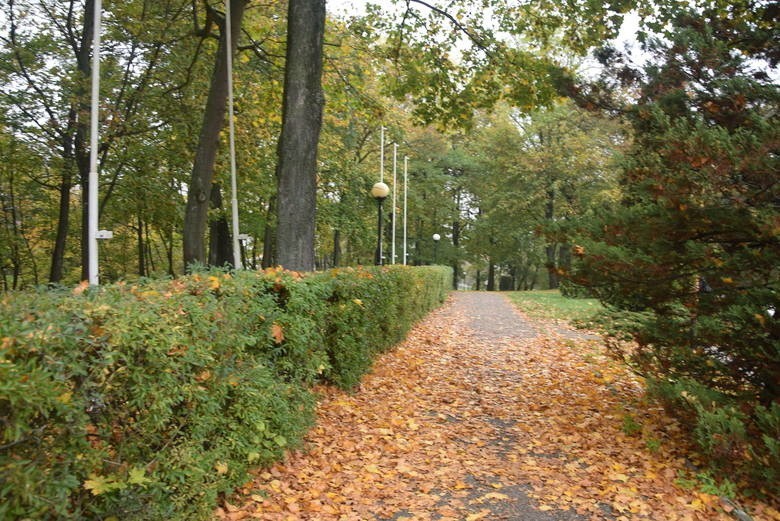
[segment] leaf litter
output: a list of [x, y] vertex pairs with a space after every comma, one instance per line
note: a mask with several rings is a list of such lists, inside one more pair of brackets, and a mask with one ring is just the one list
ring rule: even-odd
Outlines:
[[[641, 381], [608, 355], [598, 341], [566, 339], [556, 334], [534, 338], [484, 338], [470, 327], [469, 316], [454, 308], [451, 301], [418, 324], [403, 343], [379, 357], [356, 391], [349, 393], [327, 386], [319, 387], [318, 421], [300, 450], [289, 452], [284, 461], [256, 472], [255, 479], [225, 501], [215, 514], [217, 519], [380, 521], [427, 520], [452, 521], [490, 519], [725, 521], [732, 519], [720, 497], [680, 487], [676, 478], [697, 464], [693, 448], [688, 445], [679, 424], [646, 399]], [[757, 521], [780, 521], [779, 504], [743, 499], [741, 505]]]

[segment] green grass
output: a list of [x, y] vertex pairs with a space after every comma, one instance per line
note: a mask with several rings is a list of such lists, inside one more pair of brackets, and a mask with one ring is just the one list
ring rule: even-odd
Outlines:
[[582, 322], [588, 322], [599, 311], [603, 309], [601, 305], [596, 299], [582, 298], [569, 298], [562, 296], [558, 290], [538, 290], [536, 291], [525, 291], [511, 292], [505, 293], [518, 308], [533, 318], [565, 320], [571, 322], [577, 321]]

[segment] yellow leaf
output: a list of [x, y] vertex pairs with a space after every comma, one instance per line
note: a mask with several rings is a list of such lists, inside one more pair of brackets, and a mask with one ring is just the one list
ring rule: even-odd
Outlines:
[[365, 470], [370, 473], [375, 474], [381, 474], [380, 470], [378, 468], [375, 464], [370, 464], [365, 466]]
[[484, 501], [492, 499], [497, 500], [506, 500], [510, 497], [506, 495], [501, 493], [495, 492], [490, 492], [492, 493], [488, 493], [481, 497], [479, 501]]
[[216, 469], [217, 474], [222, 475], [226, 474], [228, 471], [228, 466], [226, 463], [222, 462], [218, 462], [214, 465], [215, 471]]
[[145, 469], [142, 467], [138, 467], [130, 470], [128, 474], [128, 478], [127, 482], [131, 484], [139, 485], [143, 487], [148, 483], [153, 481], [145, 476]]
[[541, 505], [537, 508], [541, 511], [548, 511], [553, 510], [553, 507], [548, 505]]
[[61, 394], [57, 398], [58, 401], [64, 404], [66, 404], [70, 403], [73, 393], [69, 391]]
[[214, 290], [219, 289], [221, 283], [219, 278], [215, 276], [210, 276], [208, 277], [209, 285], [210, 289]]

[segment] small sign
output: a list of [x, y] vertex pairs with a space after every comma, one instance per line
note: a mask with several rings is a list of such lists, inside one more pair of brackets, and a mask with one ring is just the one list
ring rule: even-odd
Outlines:
[[96, 238], [99, 239], [112, 239], [113, 237], [113, 231], [107, 230], [98, 230], [96, 233]]

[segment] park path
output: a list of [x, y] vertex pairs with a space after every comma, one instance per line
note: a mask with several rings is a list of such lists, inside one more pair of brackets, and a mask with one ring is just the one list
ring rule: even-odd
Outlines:
[[[518, 313], [500, 293], [457, 292], [444, 305], [412, 329], [406, 341], [379, 358], [358, 389], [349, 394], [329, 387], [321, 387], [317, 422], [300, 450], [291, 452], [285, 461], [263, 470], [216, 512], [219, 519], [380, 521], [427, 520], [457, 521], [498, 520], [552, 521], [609, 520], [726, 520], [730, 518], [715, 511], [717, 499], [677, 488], [672, 483], [685, 462], [673, 440], [680, 428], [659, 411], [644, 414], [633, 408], [643, 395], [639, 383], [605, 356], [599, 343], [559, 324], [532, 321]], [[642, 433], [625, 429], [625, 416], [630, 415]], [[647, 439], [659, 440], [650, 452]]]

